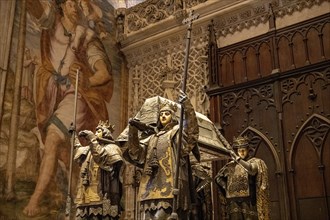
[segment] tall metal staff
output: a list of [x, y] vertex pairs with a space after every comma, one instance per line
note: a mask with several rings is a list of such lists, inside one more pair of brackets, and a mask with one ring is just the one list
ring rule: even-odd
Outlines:
[[69, 129], [69, 133], [71, 134], [71, 142], [70, 161], [69, 168], [68, 187], [67, 192], [66, 207], [65, 214], [67, 219], [70, 219], [71, 207], [71, 189], [72, 175], [73, 159], [74, 147], [75, 143], [76, 127], [76, 122], [77, 104], [78, 90], [79, 76], [80, 70], [78, 67], [76, 74], [75, 90], [74, 109], [73, 116], [73, 121]]
[[[175, 176], [173, 190], [173, 196], [174, 194], [173, 203], [173, 209], [171, 215], [168, 219], [178, 219], [177, 209], [178, 207], [177, 205], [179, 193], [178, 184], [181, 153], [182, 143], [183, 123], [184, 113], [184, 109], [182, 103], [181, 105], [179, 131], [179, 140], [177, 148], [176, 159]], [[187, 32], [186, 45], [185, 57], [184, 64], [184, 69], [182, 83], [182, 90], [184, 94], [186, 91], [186, 86], [188, 71], [188, 64], [189, 58], [190, 44], [191, 36], [192, 24], [194, 20], [198, 19], [199, 15], [200, 14], [193, 15], [193, 10], [189, 13], [189, 17], [183, 20], [182, 24], [188, 24]]]

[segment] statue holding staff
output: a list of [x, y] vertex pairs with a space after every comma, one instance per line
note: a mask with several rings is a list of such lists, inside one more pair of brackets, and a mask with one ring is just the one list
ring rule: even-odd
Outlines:
[[[168, 219], [171, 215], [173, 208], [174, 195], [173, 195], [176, 164], [176, 151], [178, 147], [179, 139], [179, 122], [175, 114], [177, 108], [176, 104], [168, 102], [160, 103], [158, 120], [153, 134], [149, 135], [139, 135], [139, 130], [144, 126], [138, 126], [138, 119], [131, 119], [129, 125], [128, 141], [127, 143], [128, 147], [124, 154], [132, 164], [143, 169], [139, 187], [138, 198], [143, 210], [143, 214], [142, 219]], [[197, 146], [198, 136], [198, 125], [196, 115], [192, 105], [185, 94], [182, 91], [179, 100], [184, 108], [183, 139], [182, 143], [179, 172], [178, 185], [180, 193], [178, 194], [177, 205], [179, 219], [188, 219], [189, 212], [191, 209], [191, 201], [193, 194], [189, 191], [194, 187], [189, 187], [190, 182], [191, 168], [188, 154]]]
[[75, 220], [92, 219], [98, 219], [119, 220], [122, 209], [120, 204], [122, 192], [122, 185], [119, 178], [121, 169], [123, 162], [122, 154], [120, 149], [113, 140], [112, 134], [114, 126], [107, 122], [100, 121], [94, 134], [91, 130], [84, 130], [79, 132], [79, 136], [87, 140], [88, 144], [87, 146], [82, 146], [77, 138], [75, 142], [76, 152], [74, 158], [75, 162], [79, 163], [80, 167], [80, 177], [77, 194], [75, 199], [76, 209]]
[[232, 160], [225, 165], [218, 173], [215, 178], [215, 181], [218, 186], [221, 193], [225, 195], [226, 201], [227, 218], [233, 220], [240, 219], [240, 220], [247, 219], [270, 219], [269, 194], [268, 169], [264, 161], [258, 158], [252, 157], [249, 155], [250, 147], [248, 138], [240, 136], [233, 139], [233, 149], [229, 149], [232, 159]]

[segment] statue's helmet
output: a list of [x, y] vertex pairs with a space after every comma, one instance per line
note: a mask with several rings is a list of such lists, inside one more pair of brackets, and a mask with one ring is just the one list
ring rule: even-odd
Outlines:
[[177, 110], [177, 108], [176, 104], [171, 103], [167, 101], [164, 101], [164, 102], [160, 104], [160, 108], [159, 112], [165, 111], [169, 111], [173, 114], [175, 114]]
[[103, 134], [102, 137], [103, 138], [111, 140], [114, 140], [112, 134], [114, 131], [114, 125], [112, 125], [107, 121], [103, 122], [105, 121], [99, 121], [99, 123], [97, 127], [96, 126], [96, 130], [101, 129]]
[[233, 148], [237, 149], [238, 148], [248, 148], [249, 146], [249, 138], [246, 136], [242, 137], [244, 136], [239, 136], [236, 138], [235, 136], [233, 139]]
[[[165, 101], [161, 103], [159, 107], [159, 115], [161, 112], [168, 111], [171, 113], [172, 117], [171, 123], [178, 123], [178, 118], [177, 120], [176, 113], [178, 108], [176, 104], [174, 103], [172, 103], [168, 101]], [[158, 124], [160, 124], [159, 122]]]

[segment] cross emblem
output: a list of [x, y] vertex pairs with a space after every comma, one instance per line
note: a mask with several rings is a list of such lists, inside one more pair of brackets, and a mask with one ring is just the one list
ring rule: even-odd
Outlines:
[[189, 14], [189, 17], [184, 19], [182, 22], [184, 24], [188, 24], [189, 27], [193, 26], [192, 25], [192, 23], [193, 21], [198, 19], [199, 18], [199, 14], [195, 14], [195, 15], [193, 14], [194, 12], [192, 9]]

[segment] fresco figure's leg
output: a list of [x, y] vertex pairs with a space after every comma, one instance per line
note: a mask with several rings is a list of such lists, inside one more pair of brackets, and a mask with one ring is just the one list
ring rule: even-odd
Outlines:
[[41, 210], [39, 203], [47, 188], [50, 182], [54, 177], [56, 173], [59, 146], [64, 142], [64, 135], [58, 132], [54, 129], [48, 129], [48, 130], [45, 142], [45, 148], [40, 167], [39, 176], [37, 182], [36, 187], [26, 207], [24, 208], [23, 213], [28, 216], [35, 216], [39, 214]]

